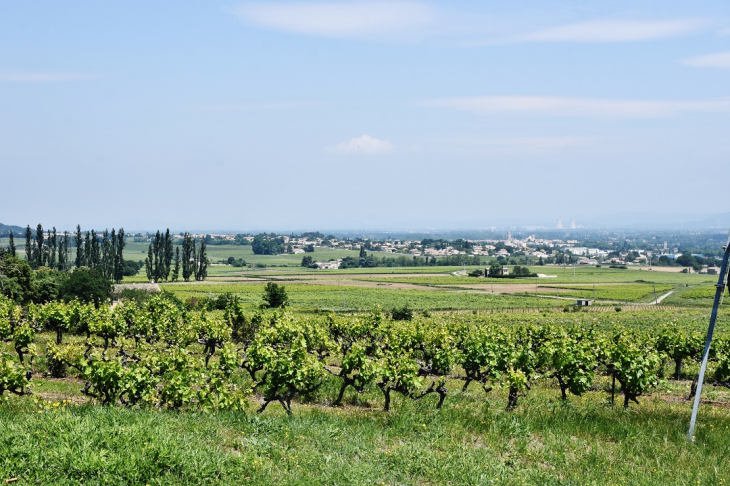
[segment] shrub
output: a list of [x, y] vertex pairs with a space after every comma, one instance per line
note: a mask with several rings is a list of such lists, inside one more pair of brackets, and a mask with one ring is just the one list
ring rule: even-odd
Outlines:
[[75, 298], [83, 302], [89, 303], [93, 302], [96, 307], [109, 299], [111, 292], [111, 283], [103, 275], [99, 270], [83, 267], [75, 270], [64, 284], [62, 288], [62, 293], [65, 300], [69, 301]]
[[266, 286], [264, 290], [262, 307], [267, 308], [283, 308], [287, 306], [288, 302], [288, 296], [283, 285], [279, 285], [275, 283], [269, 282]]
[[391, 312], [392, 319], [398, 321], [402, 321], [404, 320], [409, 321], [413, 319], [413, 311], [409, 307], [407, 303], [403, 307], [399, 308], [394, 308]]

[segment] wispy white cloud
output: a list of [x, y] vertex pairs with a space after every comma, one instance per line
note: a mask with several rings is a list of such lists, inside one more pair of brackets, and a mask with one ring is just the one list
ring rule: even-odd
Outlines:
[[71, 73], [49, 72], [34, 72], [10, 71], [0, 70], [0, 82], [27, 83], [46, 83], [63, 82], [87, 80], [91, 79], [98, 78], [99, 74], [85, 73]]
[[346, 142], [341, 143], [334, 146], [325, 148], [326, 152], [338, 154], [354, 154], [375, 155], [386, 154], [392, 152], [394, 148], [393, 144], [388, 141], [375, 138], [368, 135], [362, 135], [362, 136], [354, 138]]
[[505, 38], [491, 43], [563, 42], [604, 43], [645, 41], [677, 36], [696, 31], [707, 25], [705, 21], [697, 19], [675, 19], [671, 20], [597, 20], [561, 25], [523, 34]]
[[726, 68], [730, 68], [730, 51], [724, 51], [715, 53], [697, 56], [686, 59], [682, 62], [686, 65], [694, 67], [707, 67]]
[[486, 115], [507, 115], [575, 117], [640, 118], [663, 117], [689, 112], [730, 112], [730, 98], [724, 98], [689, 101], [635, 100], [535, 96], [478, 96], [471, 97], [439, 99], [426, 102], [427, 105], [448, 108]]
[[272, 103], [238, 103], [216, 103], [192, 105], [193, 108], [212, 111], [245, 111], [268, 110], [273, 110], [292, 109], [313, 107], [318, 105], [318, 103], [312, 102], [276, 102]]
[[436, 17], [430, 6], [414, 1], [396, 1], [392, 2], [376, 1], [331, 2], [279, 3], [248, 3], [234, 8], [233, 12], [243, 21], [248, 24], [280, 31], [316, 36], [340, 38], [406, 38], [415, 34], [418, 29], [431, 23]]

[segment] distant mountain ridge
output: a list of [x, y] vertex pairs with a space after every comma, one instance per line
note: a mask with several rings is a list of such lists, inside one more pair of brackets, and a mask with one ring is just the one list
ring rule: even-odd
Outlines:
[[0, 237], [8, 237], [11, 230], [16, 238], [17, 237], [25, 233], [25, 228], [18, 226], [11, 225], [7, 225], [0, 223]]

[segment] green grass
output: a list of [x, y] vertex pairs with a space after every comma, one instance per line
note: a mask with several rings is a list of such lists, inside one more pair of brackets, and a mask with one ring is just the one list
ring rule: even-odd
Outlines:
[[297, 405], [293, 416], [284, 416], [279, 407], [270, 407], [262, 416], [251, 413], [224, 413], [206, 414], [126, 409], [121, 407], [67, 406], [13, 399], [0, 406], [0, 479], [18, 478], [18, 484], [143, 484], [156, 485], [240, 484], [267, 485], [296, 484], [386, 484], [631, 485], [727, 485], [727, 465], [730, 460], [730, 412], [727, 408], [703, 406], [694, 445], [685, 439], [691, 404], [645, 399], [628, 411], [606, 405], [606, 393], [598, 391], [561, 403], [556, 388], [543, 385], [533, 389], [514, 412], [504, 412], [505, 390], [497, 390], [486, 396], [476, 385], [465, 393], [453, 392], [440, 412], [428, 398], [416, 403], [397, 398], [392, 413], [370, 410], [366, 399], [340, 410], [317, 404]]

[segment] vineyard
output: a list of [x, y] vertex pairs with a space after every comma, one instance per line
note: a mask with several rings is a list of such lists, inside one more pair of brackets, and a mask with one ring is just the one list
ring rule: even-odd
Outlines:
[[[607, 315], [578, 318], [549, 317], [545, 315], [506, 315], [496, 318], [461, 315], [418, 318], [407, 321], [393, 321], [378, 309], [361, 316], [298, 317], [279, 311], [248, 311], [237, 297], [227, 296], [209, 301], [206, 309], [190, 309], [165, 295], [152, 297], [146, 304], [122, 303], [113, 308], [57, 303], [22, 308], [6, 300], [1, 301], [0, 338], [7, 342], [0, 369], [0, 393], [26, 394], [37, 364], [43, 363], [48, 374], [60, 379], [70, 373], [86, 381], [81, 392], [104, 404], [212, 410], [245, 408], [252, 393], [261, 396], [261, 412], [272, 402], [278, 402], [291, 414], [293, 401], [312, 395], [328, 377], [336, 377], [341, 384], [333, 405], [341, 405], [346, 391], [378, 387], [385, 411], [396, 394], [416, 400], [435, 393], [439, 409], [448, 395], [447, 380], [461, 380], [465, 391], [472, 383], [488, 393], [495, 387], [509, 390], [507, 409], [514, 409], [538, 379], [556, 379], [563, 401], [571, 394], [579, 397], [593, 388], [596, 372], [617, 380], [625, 408], [656, 386], [664, 360], [675, 362], [675, 378], [680, 380], [682, 366], [698, 358], [703, 345], [698, 320], [683, 317], [666, 320], [667, 314], [650, 319], [628, 314], [620, 319]], [[730, 386], [730, 339], [721, 334], [713, 351], [713, 383]]]
[[[421, 290], [324, 285], [296, 284], [287, 284], [286, 287], [291, 307], [296, 310], [349, 311], [368, 310], [378, 305], [387, 310], [407, 305], [416, 310], [447, 310], [458, 309], [477, 310], [523, 308], [547, 308], [556, 306], [555, 300], [518, 296], [499, 296], [480, 293], [457, 292], [444, 290], [425, 291]], [[162, 285], [163, 289], [170, 292], [183, 299], [217, 296], [228, 293], [234, 293], [244, 305], [257, 306], [265, 284], [231, 283], [211, 284], [201, 285]]]
[[[716, 292], [716, 287], [712, 286], [704, 286], [692, 289], [691, 289], [681, 294], [681, 297], [685, 299], [714, 299]], [[727, 287], [726, 289], [725, 296], [727, 296]]]
[[[687, 467], [677, 472], [675, 448], [656, 454], [658, 440], [682, 443], [686, 418], [676, 419], [676, 404], [642, 396], [662, 394], [683, 402], [702, 347], [706, 313], [692, 310], [650, 312], [495, 314], [454, 313], [397, 322], [379, 308], [356, 315], [294, 315], [281, 311], [253, 309], [232, 295], [200, 300], [196, 309], [164, 293], [139, 304], [124, 301], [113, 308], [63, 302], [23, 307], [0, 300], [0, 419], [1, 446], [0, 472], [46, 483], [154, 483], [277, 484], [276, 478], [292, 481], [364, 484], [389, 463], [390, 476], [383, 476], [382, 483], [419, 484], [434, 478], [460, 483], [497, 476], [512, 484], [537, 484], [566, 478], [586, 484], [605, 484], [603, 476], [612, 468], [628, 473], [638, 464], [660, 465], [660, 470], [645, 469], [642, 484], [682, 477], [682, 483], [720, 484], [721, 474], [699, 465], [697, 453], [720, 465], [724, 459], [708, 451], [728, 450], [722, 446], [699, 448], [686, 457]], [[723, 312], [711, 360], [706, 396], [728, 404], [730, 380], [730, 318]], [[703, 412], [706, 421], [722, 430], [730, 424], [723, 408]], [[598, 457], [564, 441], [568, 436], [600, 449], [612, 441], [617, 443]], [[712, 429], [699, 429], [701, 442], [718, 443]], [[655, 437], [637, 449], [637, 431]], [[534, 459], [560, 467], [557, 471], [534, 466]], [[475, 441], [487, 441], [488, 448], [474, 447]], [[575, 457], [565, 456], [566, 447], [574, 450]], [[539, 436], [542, 449], [531, 449]], [[632, 414], [617, 414], [626, 406]], [[422, 460], [411, 459], [417, 449]]]
[[406, 283], [422, 285], [496, 284], [514, 284], [537, 283], [541, 285], [546, 284], [587, 284], [602, 283], [687, 284], [694, 285], [713, 282], [715, 280], [711, 275], [639, 270], [622, 270], [607, 268], [575, 268], [575, 275], [573, 267], [545, 267], [531, 266], [529, 270], [535, 273], [548, 275], [551, 277], [525, 278], [478, 278], [465, 276], [449, 275], [419, 276], [414, 277], [404, 276], [387, 276], [359, 277], [363, 280], [371, 280], [389, 283]]
[[615, 284], [617, 285], [593, 286], [570, 286], [566, 285], [560, 286], [549, 286], [560, 290], [559, 295], [565, 297], [574, 297], [588, 299], [593, 298], [601, 300], [628, 301], [637, 301], [650, 295], [654, 296], [655, 291], [659, 296], [666, 291], [673, 289], [673, 286], [664, 284], [654, 286], [645, 284]]

